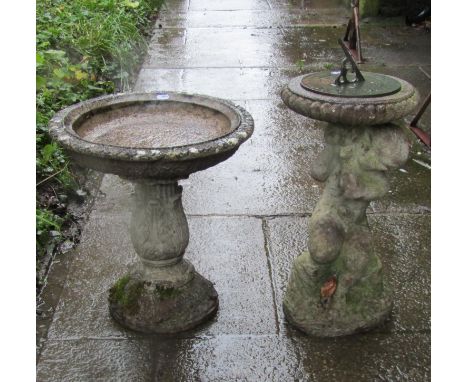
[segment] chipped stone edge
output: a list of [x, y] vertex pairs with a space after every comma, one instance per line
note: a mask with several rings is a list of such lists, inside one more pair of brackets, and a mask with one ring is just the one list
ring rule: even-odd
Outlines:
[[[254, 128], [254, 122], [252, 117], [245, 109], [226, 100], [208, 96], [179, 92], [159, 91], [157, 92], [135, 93], [131, 92], [108, 95], [91, 99], [68, 107], [56, 113], [49, 123], [49, 132], [52, 138], [56, 140], [67, 150], [100, 158], [129, 161], [133, 162], [164, 161], [176, 162], [207, 157], [216, 154], [221, 154], [235, 150], [252, 135]], [[73, 124], [76, 120], [92, 110], [116, 105], [124, 103], [143, 102], [147, 101], [164, 102], [170, 102], [175, 101], [195, 104], [217, 110], [230, 119], [233, 130], [228, 134], [212, 140], [190, 145], [164, 148], [141, 148], [121, 147], [90, 142], [80, 138], [73, 129]]]

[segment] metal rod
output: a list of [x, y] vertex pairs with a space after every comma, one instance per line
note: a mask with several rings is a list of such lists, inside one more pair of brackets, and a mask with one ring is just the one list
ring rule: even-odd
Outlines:
[[410, 130], [428, 147], [431, 148], [431, 139], [429, 135], [421, 129], [418, 127], [410, 126]]
[[428, 147], [430, 148], [431, 146], [431, 139], [429, 135], [417, 126], [417, 124], [419, 120], [423, 114], [430, 103], [431, 97], [431, 93], [429, 93], [427, 97], [425, 99], [421, 107], [411, 122], [409, 127], [412, 132]]
[[343, 41], [345, 41], [348, 50], [353, 56], [356, 59], [357, 63], [364, 63], [364, 60], [362, 56], [361, 41], [360, 27], [359, 22], [359, 0], [351, 0], [351, 6], [353, 10], [353, 13], [348, 22], [348, 23]]
[[359, 1], [357, 1], [357, 6], [354, 7], [353, 10], [355, 21], [356, 41], [357, 59], [358, 63], [362, 63], [363, 60], [361, 50], [360, 32], [359, 17]]
[[431, 93], [429, 93], [427, 97], [425, 99], [421, 107], [413, 119], [410, 124], [411, 125], [409, 126], [416, 127], [417, 123], [428, 106], [430, 102], [431, 98]]

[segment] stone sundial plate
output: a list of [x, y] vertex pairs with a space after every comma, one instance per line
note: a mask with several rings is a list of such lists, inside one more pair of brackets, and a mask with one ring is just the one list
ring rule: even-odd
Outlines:
[[334, 82], [339, 73], [325, 71], [311, 74], [304, 77], [301, 82], [301, 86], [305, 89], [312, 92], [329, 96], [352, 98], [382, 97], [394, 94], [401, 90], [401, 84], [394, 78], [381, 74], [369, 72], [361, 72], [366, 81], [352, 83], [348, 83], [343, 85], [336, 85]]

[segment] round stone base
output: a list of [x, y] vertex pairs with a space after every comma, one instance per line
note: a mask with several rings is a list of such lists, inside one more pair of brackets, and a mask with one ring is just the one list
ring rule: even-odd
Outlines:
[[287, 321], [300, 330], [311, 336], [324, 337], [338, 337], [367, 331], [384, 323], [391, 313], [393, 303], [387, 292], [381, 298], [361, 306], [362, 308], [358, 311], [353, 312], [349, 309], [340, 311], [332, 308], [328, 309], [323, 307], [318, 304], [307, 306], [303, 305], [297, 309], [288, 306], [286, 302], [282, 305]]
[[123, 326], [137, 331], [149, 333], [175, 333], [191, 329], [213, 316], [218, 308], [218, 295], [212, 283], [194, 271], [193, 278], [186, 284], [180, 287], [169, 287], [159, 284], [142, 280], [135, 273], [123, 277], [110, 289], [109, 298], [109, 308], [111, 316]]

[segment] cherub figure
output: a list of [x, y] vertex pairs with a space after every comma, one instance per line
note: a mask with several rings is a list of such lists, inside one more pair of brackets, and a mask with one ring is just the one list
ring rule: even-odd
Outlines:
[[384, 172], [399, 167], [406, 162], [409, 152], [408, 140], [401, 128], [395, 125], [386, 125], [367, 127], [348, 127], [329, 124], [325, 132], [326, 147], [313, 165], [313, 178], [326, 182], [326, 186], [309, 222], [308, 250], [295, 260], [284, 302], [286, 317], [309, 334], [329, 336], [348, 334], [374, 325], [391, 311], [391, 302], [383, 286], [380, 258], [374, 253], [366, 213], [369, 202], [387, 195], [389, 188]]

